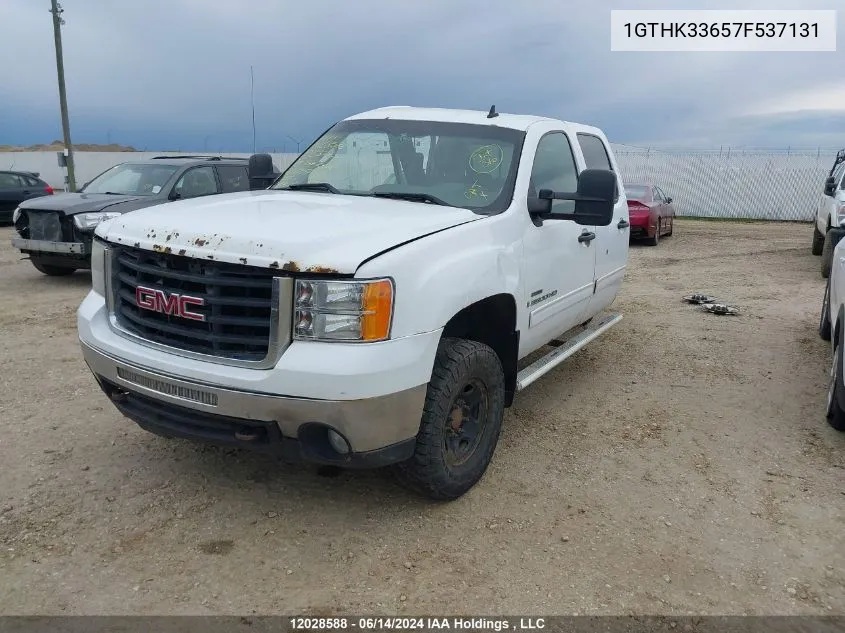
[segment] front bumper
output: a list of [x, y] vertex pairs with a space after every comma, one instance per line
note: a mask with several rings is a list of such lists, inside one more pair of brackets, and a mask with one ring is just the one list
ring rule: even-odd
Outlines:
[[[80, 341], [85, 360], [103, 390], [120, 412], [147, 431], [166, 437], [176, 437], [238, 447], [279, 456], [290, 461], [337, 465], [349, 468], [375, 468], [408, 459], [413, 453], [426, 393], [426, 384], [383, 396], [353, 400], [320, 400], [234, 390], [178, 378], [128, 363]], [[346, 454], [338, 453], [328, 440], [328, 429], [340, 434], [352, 449]]]
[[42, 240], [33, 240], [16, 237], [11, 240], [13, 246], [18, 249], [25, 252], [70, 255], [78, 255], [85, 256], [90, 255], [91, 249], [91, 245], [85, 242], [58, 242]]

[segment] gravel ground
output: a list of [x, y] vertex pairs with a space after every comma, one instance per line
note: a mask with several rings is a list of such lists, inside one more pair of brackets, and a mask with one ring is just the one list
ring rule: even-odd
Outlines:
[[[120, 417], [96, 387], [78, 351], [74, 314], [91, 281], [88, 273], [54, 279], [40, 275], [10, 247], [11, 229], [0, 229], [0, 420], [0, 612], [7, 614], [253, 614], [291, 613], [488, 614], [845, 614], [845, 436], [827, 426], [823, 413], [829, 349], [815, 334], [823, 284], [810, 249], [811, 226], [678, 221], [675, 235], [654, 248], [633, 246], [624, 291], [615, 306], [626, 316], [617, 327], [517, 397], [490, 470], [473, 492], [450, 504], [431, 504], [408, 494], [380, 473], [347, 473], [328, 479], [311, 468], [280, 465], [267, 458], [152, 436]], [[680, 302], [681, 295], [696, 291], [714, 294], [742, 308], [740, 317], [717, 317]]]

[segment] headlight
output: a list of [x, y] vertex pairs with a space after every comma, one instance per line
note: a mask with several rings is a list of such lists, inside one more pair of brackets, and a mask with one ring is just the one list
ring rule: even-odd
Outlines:
[[393, 282], [389, 279], [362, 281], [328, 281], [303, 279], [296, 281], [294, 307], [294, 338], [304, 340], [363, 342], [383, 341], [389, 337], [393, 306]]
[[16, 224], [21, 214], [21, 210], [19, 207], [14, 210], [13, 214], [12, 219], [13, 224]]
[[121, 213], [115, 212], [99, 212], [95, 213], [83, 213], [74, 216], [74, 223], [76, 227], [82, 230], [86, 230], [94, 228], [101, 222], [107, 220], [112, 219], [121, 215]]
[[106, 245], [98, 239], [94, 239], [92, 243], [91, 258], [91, 267], [92, 289], [101, 296], [105, 296], [106, 292], [105, 285], [105, 266], [107, 250]]

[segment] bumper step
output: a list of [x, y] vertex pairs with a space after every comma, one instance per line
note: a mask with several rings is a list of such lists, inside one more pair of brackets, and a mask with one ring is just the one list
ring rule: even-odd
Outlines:
[[521, 391], [554, 368], [623, 319], [621, 314], [611, 314], [593, 321], [584, 329], [566, 340], [554, 340], [555, 349], [518, 372], [516, 384], [516, 390]]

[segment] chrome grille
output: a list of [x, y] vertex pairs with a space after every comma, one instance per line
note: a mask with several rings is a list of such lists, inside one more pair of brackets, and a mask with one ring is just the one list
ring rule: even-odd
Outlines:
[[[113, 317], [122, 329], [147, 341], [191, 353], [253, 364], [268, 360], [289, 333], [280, 334], [278, 285], [274, 281], [274, 273], [266, 269], [193, 258], [126, 247], [110, 245], [110, 288]], [[202, 300], [202, 305], [190, 305], [190, 311], [202, 315], [203, 321], [139, 307], [135, 291], [140, 286], [164, 296], [183, 295]]]

